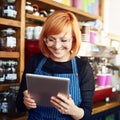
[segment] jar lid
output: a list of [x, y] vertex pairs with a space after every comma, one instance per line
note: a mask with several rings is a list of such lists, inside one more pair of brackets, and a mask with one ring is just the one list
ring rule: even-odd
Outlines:
[[12, 4], [15, 3], [16, 0], [3, 0], [3, 2]]
[[16, 31], [12, 28], [9, 28], [1, 30], [2, 32], [10, 35], [16, 33]]

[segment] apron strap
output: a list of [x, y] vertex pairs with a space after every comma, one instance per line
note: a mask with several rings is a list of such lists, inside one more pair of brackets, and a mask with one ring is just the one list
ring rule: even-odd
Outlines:
[[74, 57], [72, 60], [72, 65], [73, 73], [76, 73], [74, 74], [78, 73], [77, 65], [76, 60]]
[[[37, 67], [37, 68], [42, 69], [42, 67], [45, 63], [47, 59], [46, 57], [43, 57], [41, 61], [39, 63]], [[35, 71], [36, 71], [36, 70], [35, 69]]]

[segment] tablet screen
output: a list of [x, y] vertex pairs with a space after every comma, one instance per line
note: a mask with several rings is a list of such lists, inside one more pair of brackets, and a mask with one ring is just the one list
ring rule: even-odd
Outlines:
[[27, 87], [28, 91], [35, 101], [37, 105], [42, 106], [51, 106], [50, 99], [51, 96], [56, 96], [58, 92], [62, 93], [62, 94], [66, 95], [68, 94], [69, 82], [69, 78], [58, 77], [50, 76], [41, 75], [31, 74], [26, 74]]

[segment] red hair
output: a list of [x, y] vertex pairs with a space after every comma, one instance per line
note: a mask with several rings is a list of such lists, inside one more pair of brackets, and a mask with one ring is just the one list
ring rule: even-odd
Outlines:
[[43, 26], [40, 37], [39, 42], [39, 47], [41, 52], [47, 57], [49, 57], [50, 53], [50, 52], [47, 47], [44, 41], [44, 37], [45, 38], [48, 36], [52, 35], [56, 35], [62, 32], [64, 28], [65, 29], [71, 27], [72, 27], [72, 35], [73, 39], [71, 51], [72, 51], [71, 54], [70, 58], [72, 58], [76, 55], [77, 55], [78, 52], [80, 48], [81, 40], [81, 34], [77, 19], [74, 14], [68, 11], [57, 11], [53, 13], [53, 14], [48, 17]]

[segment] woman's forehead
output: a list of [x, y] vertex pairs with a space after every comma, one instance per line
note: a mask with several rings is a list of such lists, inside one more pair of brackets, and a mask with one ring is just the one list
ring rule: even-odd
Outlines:
[[61, 28], [57, 27], [53, 29], [50, 30], [50, 32], [48, 32], [48, 35], [56, 35], [60, 34], [61, 36], [65, 36], [69, 34], [70, 36], [72, 33], [72, 27], [70, 26], [65, 26]]

